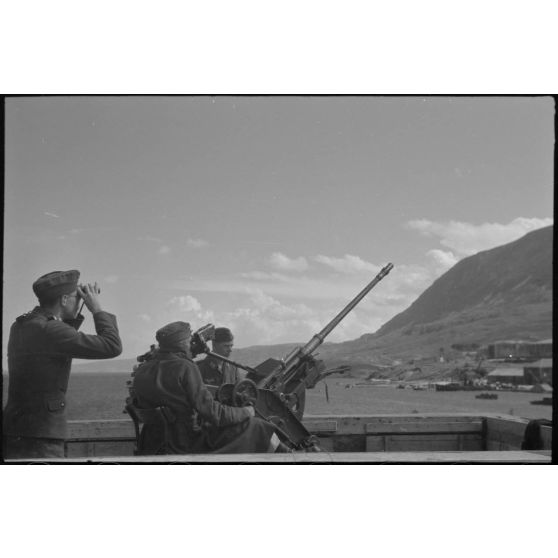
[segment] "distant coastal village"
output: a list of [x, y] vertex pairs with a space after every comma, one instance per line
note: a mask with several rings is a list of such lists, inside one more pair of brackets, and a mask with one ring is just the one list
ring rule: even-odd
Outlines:
[[[508, 340], [491, 343], [484, 347], [474, 344], [452, 345], [450, 354], [441, 349], [437, 358], [427, 358], [408, 361], [405, 367], [402, 362], [395, 361], [394, 366], [387, 369], [384, 374], [376, 372], [371, 373], [365, 381], [356, 385], [377, 384], [396, 384], [401, 388], [422, 390], [427, 389], [435, 389], [439, 391], [482, 390], [498, 391], [502, 390], [541, 393], [552, 395], [552, 338], [539, 341]], [[546, 403], [551, 404], [551, 396]]]

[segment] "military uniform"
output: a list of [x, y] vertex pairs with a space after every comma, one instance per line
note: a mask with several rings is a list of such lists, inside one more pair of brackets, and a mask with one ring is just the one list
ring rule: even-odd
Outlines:
[[85, 318], [80, 314], [76, 319], [63, 321], [41, 307], [35, 307], [32, 311], [17, 318], [11, 328], [8, 345], [8, 361], [9, 379], [8, 398], [3, 418], [4, 454], [7, 458], [64, 457], [64, 440], [67, 436], [66, 397], [72, 358], [101, 359], [116, 357], [121, 353], [122, 349], [115, 316], [103, 311], [96, 312], [93, 316], [97, 335], [88, 335], [77, 331]]
[[197, 363], [204, 382], [207, 385], [220, 387], [222, 384], [229, 383], [233, 384], [243, 379], [237, 367], [229, 363], [220, 360], [210, 355]]
[[[149, 409], [162, 406], [169, 408], [172, 416], [171, 422], [167, 425], [169, 434], [169, 447], [163, 449], [163, 426], [154, 424], [145, 424], [141, 432], [140, 445], [144, 454], [167, 453], [197, 453], [201, 452], [234, 453], [267, 452], [275, 429], [269, 423], [252, 417], [248, 409], [223, 405], [214, 399], [204, 384], [197, 365], [184, 353], [169, 351], [160, 348], [153, 359], [139, 366], [134, 374], [133, 387], [135, 398], [135, 405], [141, 409]], [[203, 419], [204, 424], [200, 431], [197, 415]]]

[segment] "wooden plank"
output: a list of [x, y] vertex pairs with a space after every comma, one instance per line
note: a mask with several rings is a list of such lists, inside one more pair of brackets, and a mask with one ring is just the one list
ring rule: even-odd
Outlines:
[[135, 439], [135, 433], [133, 423], [131, 419], [121, 419], [117, 420], [94, 420], [68, 421], [68, 441], [75, 440], [104, 439], [126, 439], [131, 438]]
[[406, 415], [398, 414], [372, 415], [307, 415], [302, 423], [311, 431], [311, 427], [312, 423], [323, 421], [326, 422], [335, 420], [337, 424], [335, 435], [345, 435], [366, 434], [366, 424], [373, 423], [387, 424], [394, 423], [427, 423], [450, 422], [474, 422], [483, 420], [483, 415], [478, 414], [458, 413], [449, 415], [446, 413], [440, 413], [436, 414], [410, 414]]
[[509, 443], [502, 441], [496, 440], [492, 440], [487, 442], [486, 447], [487, 451], [518, 451], [518, 446], [517, 442]]
[[304, 425], [310, 433], [332, 433], [337, 431], [337, 420], [308, 420], [303, 422]]
[[318, 444], [321, 450], [323, 451], [330, 452], [334, 452], [335, 450], [335, 438], [336, 437], [333, 436], [329, 437], [318, 437]]
[[366, 449], [365, 436], [361, 435], [340, 435], [336, 434], [330, 438], [333, 442], [333, 452], [364, 452]]
[[[448, 434], [435, 435], [437, 436], [417, 435], [409, 435], [385, 436], [386, 444], [386, 452], [415, 452], [456, 451], [460, 451], [460, 436]], [[480, 436], [474, 435], [463, 435], [462, 438], [468, 441], [475, 441], [479, 444], [476, 449], [480, 450], [482, 443]]]
[[468, 452], [475, 451], [482, 451], [485, 449], [484, 440], [483, 436], [471, 436], [465, 435], [461, 437], [461, 446], [458, 451]]
[[412, 413], [414, 414], [370, 415], [362, 415], [361, 418], [367, 422], [379, 422], [383, 423], [400, 422], [421, 422], [425, 421], [432, 422], [449, 422], [453, 421], [458, 422], [464, 422], [473, 420], [480, 420], [485, 417], [481, 415], [461, 414], [424, 414]]
[[386, 443], [385, 436], [366, 436], [366, 452], [382, 452], [386, 450]]
[[534, 463], [551, 463], [550, 451], [542, 455], [531, 452], [514, 451], [508, 452], [489, 452], [485, 451], [455, 452], [449, 452], [395, 452], [358, 454], [336, 454], [332, 456], [333, 463], [381, 463], [385, 464], [396, 463], [446, 463], [450, 464], [467, 463], [515, 463], [519, 464]]
[[445, 433], [482, 432], [483, 423], [480, 419], [475, 421], [427, 422], [411, 422], [367, 423], [364, 431], [368, 434], [399, 434], [422, 433]]
[[449, 434], [419, 435], [420, 434], [406, 435], [379, 435], [366, 437], [366, 452], [391, 451], [478, 451], [483, 450], [483, 439], [480, 432], [478, 433], [453, 435]]
[[[366, 424], [377, 422], [383, 424], [408, 422], [413, 423], [426, 423], [476, 421], [483, 419], [480, 415], [460, 414], [451, 415], [443, 414], [412, 414], [410, 415], [334, 415], [321, 415], [307, 416], [302, 423], [312, 432], [334, 432], [341, 435], [346, 434], [361, 434], [365, 433]], [[69, 421], [68, 426], [69, 434], [67, 439], [122, 438], [134, 437], [134, 429], [131, 419], [105, 420]]]
[[551, 451], [539, 452], [513, 451], [505, 452], [478, 451], [466, 452], [450, 452], [425, 452], [331, 453], [259, 454], [199, 455], [149, 456], [71, 458], [64, 459], [6, 460], [13, 463], [22, 462], [47, 463], [140, 463], [169, 464], [222, 463], [237, 463], [241, 464], [258, 463], [358, 463], [449, 463], [453, 464], [462, 463], [538, 463], [542, 464], [551, 462]]
[[66, 457], [99, 456], [132, 456], [135, 448], [135, 441], [112, 440], [108, 441], [89, 441], [67, 442], [65, 446]]

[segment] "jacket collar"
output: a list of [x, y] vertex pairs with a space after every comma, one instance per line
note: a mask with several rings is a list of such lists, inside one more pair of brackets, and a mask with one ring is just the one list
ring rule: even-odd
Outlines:
[[30, 311], [22, 315], [17, 318], [18, 321], [24, 321], [30, 319], [35, 316], [41, 316], [47, 319], [53, 319], [60, 320], [56, 316], [49, 311], [39, 306], [36, 306]]
[[173, 351], [166, 349], [159, 349], [156, 354], [154, 358], [158, 360], [187, 360], [191, 361], [192, 359], [184, 352], [177, 351]]

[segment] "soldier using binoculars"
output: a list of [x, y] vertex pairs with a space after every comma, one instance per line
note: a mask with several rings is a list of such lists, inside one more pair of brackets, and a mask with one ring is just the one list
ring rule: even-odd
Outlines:
[[[33, 283], [33, 290], [39, 301], [39, 305], [29, 312], [18, 317], [11, 328], [8, 345], [8, 367], [9, 377], [8, 400], [4, 411], [3, 442], [4, 456], [11, 459], [25, 458], [64, 457], [64, 440], [67, 435], [66, 410], [66, 397], [72, 358], [93, 359], [107, 359], [121, 355], [122, 347], [115, 316], [103, 310], [99, 298], [100, 290], [97, 283], [78, 285], [80, 273], [76, 270], [52, 272], [42, 276]], [[85, 305], [92, 314], [97, 335], [89, 335], [78, 331], [84, 320], [81, 310]]]

